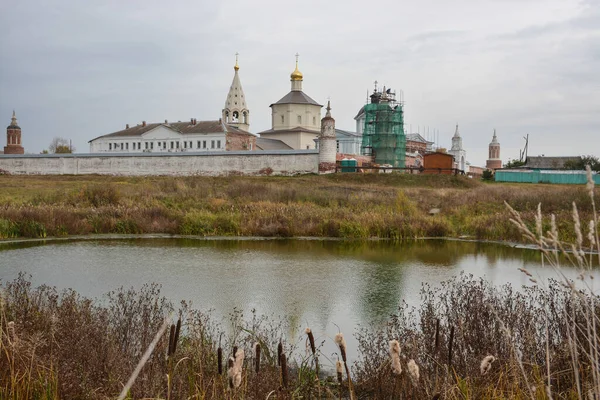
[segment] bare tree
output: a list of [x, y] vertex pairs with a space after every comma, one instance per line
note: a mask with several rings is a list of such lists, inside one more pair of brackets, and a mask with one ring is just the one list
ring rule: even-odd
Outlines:
[[71, 145], [70, 140], [60, 137], [55, 137], [51, 142], [48, 149], [50, 153], [71, 153], [75, 151], [75, 148]]

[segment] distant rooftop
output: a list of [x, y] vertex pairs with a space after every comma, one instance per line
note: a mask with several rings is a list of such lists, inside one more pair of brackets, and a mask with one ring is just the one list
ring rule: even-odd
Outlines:
[[577, 156], [554, 157], [538, 156], [534, 156], [532, 157], [527, 157], [525, 164], [522, 168], [543, 169], [564, 169], [564, 166], [567, 161], [571, 161], [575, 162], [579, 161], [581, 157]]

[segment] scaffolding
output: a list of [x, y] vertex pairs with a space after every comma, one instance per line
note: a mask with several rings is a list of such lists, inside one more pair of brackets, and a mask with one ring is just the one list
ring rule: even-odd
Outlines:
[[364, 109], [365, 115], [365, 122], [362, 141], [361, 152], [364, 155], [372, 156], [375, 163], [381, 165], [389, 165], [396, 167], [405, 168], [406, 142], [406, 138], [404, 130], [403, 111], [403, 104], [395, 101], [395, 94], [389, 90], [385, 91], [385, 86], [382, 92], [375, 90], [371, 96], [371, 103], [365, 105]]

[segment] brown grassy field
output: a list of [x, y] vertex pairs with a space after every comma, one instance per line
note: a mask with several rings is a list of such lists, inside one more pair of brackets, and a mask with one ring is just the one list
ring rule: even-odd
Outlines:
[[[424, 176], [392, 174], [337, 174], [326, 176], [271, 177], [150, 177], [60, 176], [0, 176], [0, 238], [37, 237], [117, 233], [131, 234], [146, 233], [216, 236], [251, 236], [372, 238], [406, 239], [420, 237], [465, 237], [490, 240], [520, 241], [522, 236], [508, 220], [504, 201], [520, 211], [526, 219], [533, 216], [539, 202], [543, 204], [544, 212], [556, 214], [558, 221], [566, 221], [559, 229], [566, 238], [574, 237], [570, 222], [571, 204], [576, 200], [583, 220], [587, 220], [591, 214], [591, 205], [583, 187], [572, 186], [487, 184], [461, 177], [428, 175]], [[439, 215], [428, 215], [431, 208], [439, 208]]]

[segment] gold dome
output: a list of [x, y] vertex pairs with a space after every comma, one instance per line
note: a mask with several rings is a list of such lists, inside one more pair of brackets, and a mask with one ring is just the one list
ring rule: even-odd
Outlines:
[[298, 62], [296, 59], [296, 66], [295, 70], [291, 73], [291, 80], [294, 81], [303, 80], [303, 74], [299, 71], [298, 66]]

